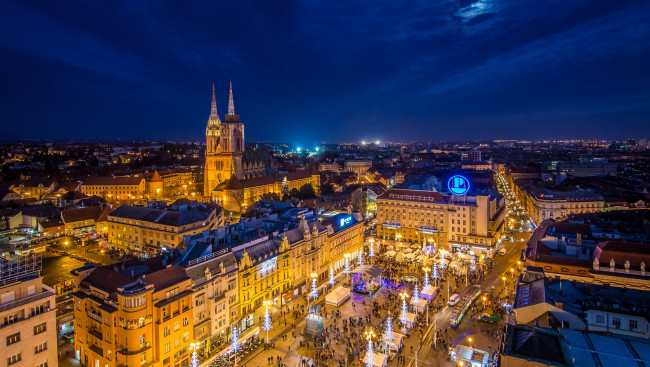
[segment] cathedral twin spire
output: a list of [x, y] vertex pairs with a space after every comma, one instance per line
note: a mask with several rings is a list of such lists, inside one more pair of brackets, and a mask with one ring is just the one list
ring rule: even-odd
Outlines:
[[230, 81], [229, 99], [228, 110], [228, 115], [235, 115], [234, 102], [232, 88], [232, 81]]

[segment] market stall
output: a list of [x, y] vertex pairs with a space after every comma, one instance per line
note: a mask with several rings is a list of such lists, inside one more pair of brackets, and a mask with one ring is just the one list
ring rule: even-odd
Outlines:
[[325, 304], [333, 306], [338, 307], [350, 298], [350, 290], [342, 286], [338, 286], [338, 287], [334, 289], [327, 294], [325, 298]]

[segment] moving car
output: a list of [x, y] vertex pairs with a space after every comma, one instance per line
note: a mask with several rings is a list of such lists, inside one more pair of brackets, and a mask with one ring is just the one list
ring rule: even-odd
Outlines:
[[479, 315], [478, 314], [473, 316], [473, 318], [480, 321], [489, 322], [498, 322], [502, 319], [501, 318], [498, 314], [490, 313], [483, 313]]
[[460, 298], [460, 295], [458, 294], [453, 294], [450, 298], [448, 302], [449, 307], [450, 306], [453, 306], [457, 304]]
[[498, 252], [499, 255], [504, 256], [506, 255], [507, 250], [505, 248], [501, 248]]

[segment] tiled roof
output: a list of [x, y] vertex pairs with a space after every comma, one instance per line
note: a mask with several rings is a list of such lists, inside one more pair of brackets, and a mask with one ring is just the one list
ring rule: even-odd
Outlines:
[[154, 285], [155, 290], [160, 290], [185, 280], [190, 279], [187, 274], [183, 268], [177, 265], [173, 265], [159, 271], [149, 274], [143, 276], [142, 279], [146, 282]]
[[84, 186], [94, 186], [107, 185], [105, 186], [114, 185], [139, 185], [145, 178], [138, 176], [133, 177], [129, 176], [123, 177], [101, 176], [91, 176], [84, 179], [83, 183]]
[[185, 211], [178, 211], [157, 209], [137, 206], [124, 205], [111, 212], [109, 216], [112, 217], [137, 220], [156, 223], [173, 226], [180, 226], [201, 221], [206, 220], [215, 208], [207, 205], [200, 204]]
[[69, 223], [83, 221], [88, 221], [90, 220], [99, 221], [102, 216], [106, 218], [110, 208], [101, 206], [89, 206], [91, 207], [73, 208], [66, 209], [62, 211], [62, 217], [65, 223]]
[[113, 270], [102, 267], [99, 267], [94, 270], [91, 273], [82, 283], [85, 282], [89, 283], [94, 286], [96, 286], [105, 290], [113, 292], [122, 287], [135, 281], [135, 279], [125, 275]]

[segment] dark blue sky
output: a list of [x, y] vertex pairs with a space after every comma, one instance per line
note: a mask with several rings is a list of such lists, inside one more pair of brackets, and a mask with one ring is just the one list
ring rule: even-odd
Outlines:
[[522, 0], [390, 1], [368, 0], [340, 1], [131, 1], [11, 1], [0, 4], [0, 72], [2, 79], [0, 103], [3, 132], [28, 137], [67, 139], [108, 139], [201, 140], [210, 109], [211, 83], [215, 81], [219, 113], [226, 113], [228, 80], [232, 78], [236, 108], [246, 126], [246, 140], [300, 143], [346, 141], [367, 139], [398, 140], [446, 140], [512, 138], [611, 138], [650, 137], [650, 2], [617, 0]]

